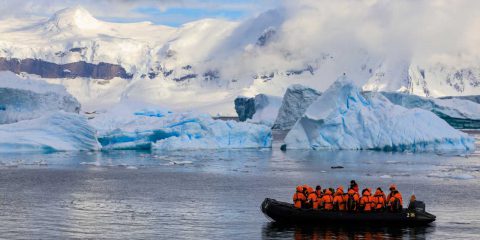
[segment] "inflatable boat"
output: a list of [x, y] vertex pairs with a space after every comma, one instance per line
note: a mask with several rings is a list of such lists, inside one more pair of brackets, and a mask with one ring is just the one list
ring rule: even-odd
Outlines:
[[313, 209], [294, 208], [293, 204], [277, 201], [273, 199], [266, 198], [261, 205], [261, 209], [267, 218], [280, 223], [292, 223], [297, 224], [301, 223], [312, 224], [320, 224], [351, 223], [366, 225], [387, 225], [391, 224], [396, 225], [403, 225], [414, 226], [425, 225], [435, 221], [436, 217], [433, 215], [425, 211], [425, 205], [423, 202], [417, 201], [414, 208], [410, 209], [404, 209], [400, 212], [391, 212], [387, 211], [381, 212], [357, 212], [335, 211], [328, 211]]

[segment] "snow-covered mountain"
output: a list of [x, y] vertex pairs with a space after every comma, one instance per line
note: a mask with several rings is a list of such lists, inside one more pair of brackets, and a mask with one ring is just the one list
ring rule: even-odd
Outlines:
[[[419, 54], [400, 58], [376, 52], [367, 44], [334, 31], [327, 20], [327, 16], [303, 12], [303, 7], [285, 6], [270, 10], [252, 18], [239, 22], [216, 19], [205, 19], [174, 27], [156, 25], [149, 22], [129, 23], [115, 23], [99, 20], [80, 6], [62, 10], [45, 19], [0, 19], [0, 70], [35, 75], [48, 82], [61, 84], [82, 103], [82, 109], [92, 111], [123, 101], [140, 101], [158, 105], [175, 110], [193, 109], [214, 114], [235, 115], [233, 100], [239, 95], [252, 97], [260, 93], [281, 97], [291, 84], [305, 84], [321, 91], [326, 89], [336, 77], [345, 73], [352, 78], [361, 80], [356, 84], [365, 85], [365, 90], [400, 91], [426, 96], [480, 95], [480, 61], [473, 52], [453, 53], [436, 52], [423, 55]], [[312, 8], [312, 12], [324, 10]]]

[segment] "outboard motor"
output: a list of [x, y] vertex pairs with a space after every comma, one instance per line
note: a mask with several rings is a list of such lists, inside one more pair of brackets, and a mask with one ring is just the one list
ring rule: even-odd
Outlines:
[[411, 209], [416, 211], [419, 212], [425, 212], [425, 203], [422, 201], [415, 201], [414, 203], [413, 201], [413, 206], [411, 206]]

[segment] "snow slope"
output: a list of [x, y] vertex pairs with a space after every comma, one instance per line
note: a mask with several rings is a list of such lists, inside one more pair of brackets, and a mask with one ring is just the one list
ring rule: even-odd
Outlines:
[[100, 146], [96, 137], [96, 130], [88, 123], [86, 118], [77, 114], [58, 111], [35, 119], [22, 121], [15, 123], [0, 125], [0, 152], [17, 152], [38, 151], [42, 152], [61, 151], [86, 150], [99, 150]]
[[322, 94], [314, 89], [302, 85], [296, 84], [289, 87], [286, 92], [283, 98], [282, 104], [280, 108], [273, 127], [276, 129], [287, 130], [291, 129], [298, 119], [304, 115], [306, 109]]
[[124, 103], [94, 116], [90, 123], [98, 130], [99, 140], [104, 149], [151, 149], [166, 150], [199, 149], [248, 148], [270, 148], [272, 139], [270, 128], [261, 125], [231, 121], [214, 120], [208, 115], [191, 112], [175, 113], [153, 106], [148, 106], [142, 103]]
[[74, 113], [79, 113], [80, 109], [80, 103], [66, 91], [62, 85], [58, 85], [48, 84], [42, 81], [21, 78], [10, 72], [0, 72], [0, 124], [11, 123], [23, 120], [34, 119], [52, 112], [55, 112], [61, 110]]
[[[439, 11], [426, 11], [420, 16], [431, 16], [420, 19], [410, 18], [397, 19], [397, 15], [385, 8], [398, 4], [394, 2], [385, 4], [380, 2], [345, 4], [341, 1], [302, 1], [297, 4], [284, 1], [280, 6], [240, 22], [217, 19], [203, 19], [175, 27], [156, 25], [149, 22], [129, 23], [114, 23], [100, 20], [80, 6], [64, 9], [45, 19], [19, 18], [0, 19], [0, 59], [16, 62], [26, 59], [35, 59], [57, 64], [85, 62], [94, 64], [107, 63], [121, 66], [131, 78], [98, 79], [93, 77], [49, 78], [44, 80], [64, 85], [71, 94], [80, 101], [85, 110], [92, 111], [127, 100], [159, 104], [175, 111], [198, 110], [214, 115], [235, 116], [234, 107], [232, 103], [237, 96], [253, 97], [259, 94], [282, 96], [291, 84], [303, 84], [322, 91], [326, 89], [336, 77], [344, 73], [357, 79], [356, 85], [365, 85], [365, 90], [386, 91], [404, 91], [423, 96], [480, 95], [480, 78], [478, 38], [475, 34], [479, 22], [469, 19], [459, 23], [450, 32], [433, 25], [433, 30], [461, 39], [460, 48], [448, 49], [455, 44], [441, 44], [444, 38], [435, 34], [424, 36], [416, 32], [419, 27], [398, 27], [399, 22], [403, 24], [413, 21], [414, 26], [421, 20], [422, 26], [430, 26], [439, 21], [436, 12], [443, 12], [452, 19], [460, 20], [450, 8]], [[440, 4], [424, 3], [430, 7], [419, 8], [413, 3], [405, 4], [406, 14], [412, 10], [437, 9]], [[415, 44], [436, 42], [435, 47], [412, 47], [411, 38]], [[391, 52], [392, 48], [402, 53]]]
[[393, 104], [381, 94], [375, 94], [365, 97], [354, 83], [344, 76], [339, 79], [328, 89], [309, 107], [304, 115], [295, 125], [286, 136], [285, 142], [288, 149], [374, 149], [392, 151], [446, 151], [455, 150], [468, 151], [474, 149], [474, 139], [450, 126], [444, 121], [431, 112], [420, 109], [409, 109]]

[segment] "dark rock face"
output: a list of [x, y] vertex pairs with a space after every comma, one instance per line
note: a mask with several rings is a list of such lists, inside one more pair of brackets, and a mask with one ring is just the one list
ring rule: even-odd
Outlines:
[[71, 78], [80, 77], [109, 80], [115, 77], [118, 77], [126, 79], [131, 79], [132, 75], [127, 73], [125, 69], [119, 65], [106, 63], [93, 64], [82, 61], [78, 62], [63, 64], [58, 64], [36, 59], [14, 59], [0, 58], [0, 71], [10, 71], [18, 74], [22, 72], [39, 75], [43, 78]]
[[239, 97], [237, 97], [234, 102], [235, 104], [235, 109], [237, 113], [239, 121], [245, 121], [248, 119], [252, 119], [253, 115], [254, 115], [256, 110], [255, 107], [255, 98]]

